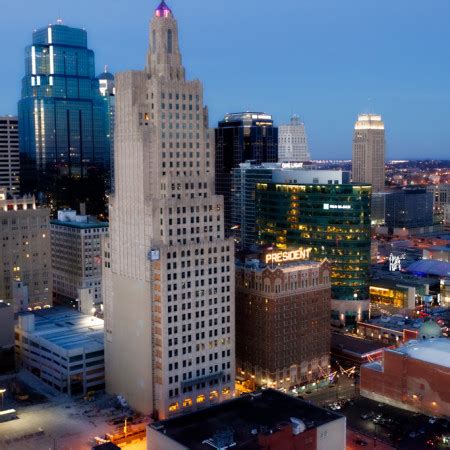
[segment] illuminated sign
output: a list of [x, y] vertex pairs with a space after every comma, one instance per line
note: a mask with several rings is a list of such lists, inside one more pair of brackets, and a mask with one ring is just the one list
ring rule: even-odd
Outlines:
[[401, 266], [401, 258], [400, 256], [396, 256], [391, 253], [389, 257], [389, 271], [393, 272], [397, 271], [401, 271], [402, 267]]
[[300, 248], [296, 250], [282, 252], [270, 253], [265, 255], [265, 260], [266, 264], [271, 263], [277, 263], [297, 261], [302, 260], [309, 259], [312, 249], [310, 248]]
[[294, 169], [303, 168], [304, 164], [300, 162], [301, 163], [286, 162], [284, 163], [282, 163], [281, 166], [284, 169]]
[[333, 204], [324, 203], [323, 208], [325, 210], [349, 210], [351, 209], [351, 205]]

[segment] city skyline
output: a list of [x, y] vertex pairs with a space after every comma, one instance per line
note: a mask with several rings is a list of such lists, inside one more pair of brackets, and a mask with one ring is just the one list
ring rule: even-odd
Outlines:
[[[291, 113], [297, 113], [304, 119], [310, 135], [312, 158], [350, 158], [351, 152], [352, 126], [357, 113], [374, 112], [384, 115], [387, 132], [387, 158], [418, 158], [425, 154], [433, 158], [446, 158], [450, 144], [450, 133], [446, 127], [450, 114], [450, 91], [446, 79], [450, 71], [450, 63], [440, 57], [450, 34], [445, 28], [450, 6], [442, 0], [436, 0], [432, 11], [423, 7], [418, 1], [408, 2], [402, 0], [393, 5], [385, 0], [372, 5], [362, 5], [351, 0], [343, 7], [330, 0], [297, 2], [286, 1], [281, 8], [273, 8], [268, 1], [255, 7], [253, 0], [242, 4], [233, 1], [226, 3], [195, 0], [186, 5], [176, 0], [170, 4], [182, 24], [183, 39], [181, 43], [191, 78], [201, 77], [207, 89], [206, 103], [210, 108], [210, 126], [215, 126], [224, 113], [245, 110], [261, 110], [273, 115], [277, 125], [288, 123]], [[36, 9], [22, 0], [5, 6], [0, 20], [4, 59], [9, 62], [8, 69], [2, 73], [0, 114], [16, 114], [16, 103], [20, 95], [20, 79], [23, 72], [23, 51], [34, 28], [39, 28], [61, 17], [67, 25], [85, 27], [89, 33], [89, 45], [97, 54], [97, 74], [108, 63], [113, 73], [130, 68], [141, 68], [147, 44], [145, 19], [156, 2], [139, 0], [130, 11], [127, 6], [99, 0], [86, 15], [87, 2], [83, 0], [75, 5], [62, 5], [54, 0], [43, 0]], [[237, 55], [240, 59], [239, 72], [232, 67]], [[417, 33], [416, 23], [420, 20], [424, 34]], [[121, 33], [114, 33], [119, 21]], [[421, 125], [411, 132], [412, 123]], [[208, 58], [201, 57], [204, 51], [208, 52]], [[29, 13], [23, 16], [24, 7]]]

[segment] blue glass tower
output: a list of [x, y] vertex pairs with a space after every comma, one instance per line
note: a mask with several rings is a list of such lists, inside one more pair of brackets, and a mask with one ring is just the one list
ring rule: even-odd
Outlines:
[[84, 29], [72, 28], [58, 23], [33, 32], [33, 43], [25, 49], [25, 75], [22, 82], [22, 98], [19, 102], [20, 146], [23, 175], [21, 188], [23, 193], [34, 193], [45, 199], [54, 209], [66, 206], [77, 207], [80, 202], [86, 202], [91, 213], [102, 213], [104, 208], [101, 201], [105, 196], [105, 183], [110, 174], [110, 139], [108, 109], [99, 89], [99, 82], [95, 75], [95, 63], [94, 52], [87, 47], [87, 33]]

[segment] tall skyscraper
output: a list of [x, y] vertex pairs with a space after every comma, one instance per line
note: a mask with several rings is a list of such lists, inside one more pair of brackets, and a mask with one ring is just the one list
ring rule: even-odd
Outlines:
[[278, 155], [278, 162], [300, 162], [309, 161], [311, 158], [304, 124], [297, 115], [293, 115], [290, 124], [279, 126]]
[[0, 116], [0, 188], [5, 188], [8, 195], [18, 195], [20, 192], [20, 177], [19, 179], [20, 169], [19, 140], [18, 125], [18, 121], [17, 117], [11, 116]]
[[98, 213], [104, 208], [104, 177], [109, 176], [110, 158], [110, 150], [107, 109], [99, 90], [99, 82], [95, 75], [95, 65], [94, 52], [87, 47], [87, 31], [69, 27], [58, 23], [33, 32], [32, 44], [26, 48], [25, 75], [22, 82], [22, 97], [19, 102], [20, 146], [22, 169], [21, 185], [23, 193], [37, 193], [41, 199], [46, 199], [53, 209], [66, 206], [77, 207], [80, 202], [87, 201], [89, 212]]
[[150, 22], [150, 46], [145, 70], [116, 74], [115, 193], [111, 196], [110, 217], [110, 237], [105, 246], [105, 317], [107, 392], [123, 395], [134, 409], [163, 418], [204, 407], [233, 396], [235, 371], [234, 278], [234, 255], [233, 240], [224, 238], [223, 198], [214, 194], [214, 131], [208, 129], [208, 111], [203, 105], [203, 90], [201, 81], [186, 81], [179, 45], [177, 22], [168, 6], [162, 1]]
[[382, 120], [381, 115], [369, 114], [360, 114], [355, 124], [353, 141], [352, 164], [352, 176], [353, 182], [371, 184], [374, 193], [381, 192], [384, 190], [385, 182], [385, 128]]
[[110, 142], [110, 157], [111, 165], [110, 170], [111, 174], [108, 180], [107, 191], [114, 191], [114, 158], [113, 154], [114, 148], [114, 139], [115, 117], [115, 84], [114, 75], [109, 72], [106, 65], [104, 72], [98, 76], [100, 92], [106, 104], [107, 112], [107, 130], [108, 134], [107, 136]]
[[266, 162], [277, 162], [278, 156], [278, 129], [273, 126], [272, 116], [264, 113], [250, 112], [228, 114], [220, 121], [216, 130], [215, 180], [216, 186], [216, 194], [224, 196], [225, 212], [225, 236], [231, 236], [234, 224], [231, 217], [231, 191], [232, 169], [239, 167], [240, 163], [251, 160], [259, 164]]

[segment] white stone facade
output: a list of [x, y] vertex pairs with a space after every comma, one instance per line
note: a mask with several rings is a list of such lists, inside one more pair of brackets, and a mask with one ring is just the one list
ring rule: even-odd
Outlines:
[[363, 114], [358, 116], [358, 120], [355, 124], [353, 140], [352, 159], [352, 181], [356, 183], [366, 183], [371, 184], [373, 193], [383, 192], [385, 184], [385, 129], [384, 124], [380, 115], [368, 114]]
[[287, 125], [283, 125], [279, 126], [278, 151], [278, 162], [302, 162], [309, 161], [311, 158], [309, 148], [307, 135], [305, 129], [305, 124], [300, 121], [299, 117], [294, 115], [291, 119], [291, 123]]
[[208, 114], [203, 105], [203, 90], [200, 81], [186, 81], [178, 45], [177, 23], [164, 1], [156, 11], [150, 25], [150, 45], [146, 70], [121, 73], [116, 76], [115, 191], [110, 204], [110, 239], [105, 244], [104, 284], [107, 390], [111, 393], [123, 395], [134, 409], [163, 418], [210, 405], [233, 396], [235, 371], [234, 276], [234, 254], [233, 241], [224, 239], [223, 198], [214, 195], [214, 132], [207, 128]]

